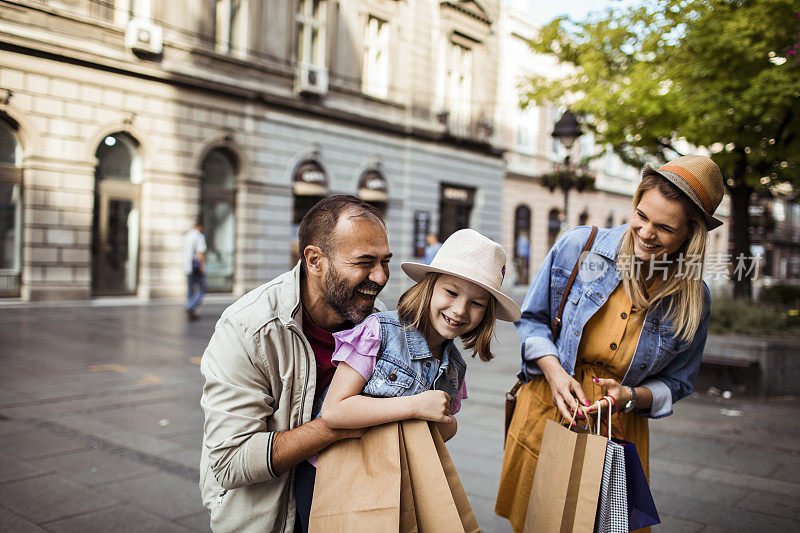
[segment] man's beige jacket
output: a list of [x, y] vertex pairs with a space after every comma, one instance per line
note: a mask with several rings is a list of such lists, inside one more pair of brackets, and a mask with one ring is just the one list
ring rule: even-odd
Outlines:
[[[273, 438], [276, 432], [293, 429], [310, 420], [316, 384], [316, 364], [310, 345], [302, 331], [300, 297], [300, 262], [294, 269], [249, 292], [224, 311], [201, 361], [201, 371], [206, 380], [201, 401], [205, 416], [203, 444], [200, 467], [200, 487], [204, 505], [210, 513], [212, 530], [216, 532], [293, 532], [296, 512], [293, 485], [293, 469], [276, 475], [271, 464]], [[375, 308], [384, 308], [379, 301]]]

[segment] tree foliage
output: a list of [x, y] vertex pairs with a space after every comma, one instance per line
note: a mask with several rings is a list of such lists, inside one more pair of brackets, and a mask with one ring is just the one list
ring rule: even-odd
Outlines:
[[608, 10], [581, 22], [559, 17], [545, 26], [531, 46], [538, 52], [554, 54], [560, 61], [573, 67], [573, 73], [560, 79], [532, 77], [521, 86], [523, 106], [545, 100], [565, 104], [582, 118], [582, 123], [592, 131], [598, 144], [610, 146], [625, 162], [639, 167], [646, 161], [666, 161], [692, 147], [706, 147], [723, 172], [732, 200], [734, 227], [734, 254], [749, 252], [747, 213], [751, 191], [790, 182], [796, 192], [800, 186], [800, 6], [795, 0], [650, 0], [633, 7]]

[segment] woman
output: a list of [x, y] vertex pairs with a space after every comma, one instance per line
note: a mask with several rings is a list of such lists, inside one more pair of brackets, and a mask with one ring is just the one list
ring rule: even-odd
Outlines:
[[[635, 443], [648, 478], [648, 418], [661, 418], [672, 414], [672, 404], [692, 392], [706, 339], [710, 302], [709, 292], [701, 277], [707, 232], [723, 224], [712, 216], [723, 196], [723, 176], [714, 162], [705, 156], [683, 156], [656, 170], [646, 164], [634, 200], [634, 209], [630, 224], [599, 231], [568, 295], [563, 294], [568, 279], [589, 236], [590, 228], [578, 227], [564, 234], [550, 250], [526, 297], [517, 329], [522, 341], [522, 369], [518, 377], [526, 384], [520, 389], [505, 448], [496, 513], [509, 519], [515, 532], [522, 532], [546, 419], [570, 418], [575, 411], [595, 412], [595, 402], [607, 393], [614, 398], [622, 416], [614, 416], [613, 433]], [[568, 298], [562, 316], [560, 334], [554, 340], [550, 327], [563, 298]]]

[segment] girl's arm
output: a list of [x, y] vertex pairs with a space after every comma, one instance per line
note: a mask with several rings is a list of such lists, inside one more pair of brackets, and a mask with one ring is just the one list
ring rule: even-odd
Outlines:
[[366, 381], [364, 377], [345, 362], [339, 362], [322, 407], [322, 419], [326, 426], [333, 429], [346, 429], [359, 428], [408, 419], [417, 418], [442, 423], [449, 423], [454, 420], [449, 414], [450, 397], [442, 391], [432, 390], [415, 395], [387, 398], [378, 398], [361, 395]]

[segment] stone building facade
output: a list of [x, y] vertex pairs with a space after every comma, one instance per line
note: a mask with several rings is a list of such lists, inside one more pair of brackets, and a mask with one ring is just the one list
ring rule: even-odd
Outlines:
[[0, 202], [2, 240], [0, 294], [25, 300], [81, 299], [125, 294], [148, 298], [182, 295], [186, 289], [180, 254], [182, 236], [200, 216], [209, 242], [209, 280], [213, 289], [240, 294], [290, 268], [296, 259], [296, 223], [318, 198], [338, 192], [358, 195], [385, 210], [393, 259], [387, 299], [396, 298], [408, 284], [398, 265], [419, 255], [419, 239], [428, 229], [444, 237], [467, 224], [500, 241], [504, 160], [494, 142], [499, 0], [366, 0], [358, 3], [333, 0], [183, 0], [33, 0], [25, 2], [0, 1]]

